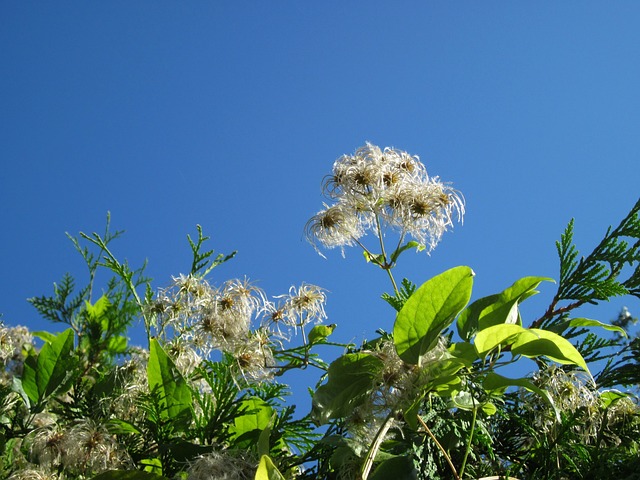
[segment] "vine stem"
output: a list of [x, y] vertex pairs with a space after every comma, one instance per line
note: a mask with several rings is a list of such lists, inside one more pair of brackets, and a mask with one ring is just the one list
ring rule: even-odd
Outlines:
[[376, 434], [375, 439], [368, 452], [362, 467], [360, 476], [358, 480], [366, 480], [368, 477], [372, 467], [374, 460], [387, 432], [393, 424], [394, 413], [392, 410], [388, 415]]
[[399, 292], [397, 285], [391, 271], [392, 266], [387, 259], [387, 256], [383, 238], [383, 234], [379, 216], [377, 212], [375, 215], [376, 224], [376, 228], [378, 233], [378, 237], [381, 249], [381, 252], [385, 262], [383, 268], [387, 273], [391, 281], [396, 296], [398, 296]]
[[456, 480], [461, 480], [461, 478], [458, 474], [456, 469], [452, 462], [452, 461], [449, 455], [426, 424], [418, 414], [417, 418], [419, 422], [443, 454]]
[[473, 403], [474, 404], [472, 421], [470, 434], [469, 435], [469, 440], [465, 452], [460, 471], [460, 477], [463, 477], [467, 462], [468, 457], [470, 453], [477, 419], [477, 411], [478, 407], [477, 407], [475, 402], [475, 398], [472, 397]]
[[544, 321], [552, 318], [557, 315], [561, 315], [581, 306], [586, 302], [583, 300], [579, 300], [568, 305], [564, 307], [555, 308], [559, 300], [558, 298], [554, 298], [551, 304], [548, 309], [543, 316], [533, 322], [530, 326], [530, 328], [539, 328]]

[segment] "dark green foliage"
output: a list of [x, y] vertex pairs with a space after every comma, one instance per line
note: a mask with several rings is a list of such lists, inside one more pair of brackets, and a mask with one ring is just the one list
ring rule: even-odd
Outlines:
[[[35, 440], [53, 430], [63, 436], [84, 422], [102, 429], [130, 462], [106, 471], [66, 467], [59, 458], [47, 467], [71, 480], [123, 480], [186, 479], [188, 467], [202, 455], [239, 451], [252, 459], [268, 458], [269, 472], [278, 478], [331, 480], [345, 478], [442, 480], [510, 475], [522, 480], [601, 479], [637, 479], [640, 453], [640, 410], [626, 394], [601, 388], [640, 385], [640, 344], [638, 338], [624, 339], [620, 328], [597, 321], [569, 316], [576, 308], [626, 294], [640, 297], [640, 201], [618, 227], [609, 230], [591, 254], [581, 259], [573, 241], [573, 220], [559, 240], [560, 278], [558, 289], [546, 312], [527, 329], [518, 307], [546, 277], [525, 277], [500, 293], [476, 300], [460, 315], [471, 294], [471, 269], [459, 266], [429, 280], [421, 289], [405, 278], [393, 295], [381, 296], [398, 313], [393, 335], [379, 330], [380, 337], [357, 347], [327, 341], [336, 325], [318, 326], [304, 332], [302, 345], [284, 348], [282, 335], [273, 337], [265, 323], [243, 336], [196, 337], [200, 340], [216, 339], [210, 344], [196, 343], [192, 334], [221, 326], [210, 321], [222, 306], [214, 289], [199, 299], [218, 301], [200, 318], [189, 310], [193, 296], [173, 297], [164, 304], [153, 305], [154, 294], [143, 267], [136, 270], [114, 256], [110, 243], [122, 233], [109, 231], [109, 216], [104, 233], [69, 237], [88, 267], [89, 283], [78, 289], [74, 278], [66, 274], [51, 295], [29, 299], [42, 317], [71, 327], [59, 335], [40, 331], [44, 347], [25, 346], [23, 368], [16, 376], [7, 362], [0, 391], [0, 476], [3, 480], [22, 468], [44, 466], [45, 458]], [[316, 367], [321, 378], [313, 394], [313, 417], [287, 404], [288, 386], [278, 382], [288, 370]], [[216, 255], [203, 247], [207, 238], [197, 225], [198, 238], [187, 237], [193, 256], [187, 280], [202, 281], [212, 269], [236, 255]], [[273, 353], [260, 367], [274, 376], [246, 377], [236, 351], [225, 351], [219, 338], [244, 344], [258, 337], [261, 343], [249, 353]], [[540, 367], [532, 376], [514, 379], [499, 375], [496, 370], [528, 355]], [[130, 347], [127, 337], [128, 328], [142, 319], [146, 328], [148, 349]], [[311, 349], [317, 345], [339, 345], [344, 354], [328, 366]], [[390, 258], [367, 257], [390, 274], [401, 252], [415, 246], [409, 243], [396, 249]], [[465, 270], [464, 298], [457, 302], [453, 287], [441, 278]], [[189, 312], [163, 327], [160, 307]], [[599, 390], [575, 372], [585, 369], [589, 361]], [[101, 268], [114, 276], [102, 283], [101, 296], [93, 294]], [[627, 330], [634, 322], [628, 313], [612, 323]], [[188, 345], [193, 356], [180, 358], [180, 346]], [[176, 320], [198, 319], [178, 331]], [[53, 423], [41, 427], [42, 413], [51, 414]], [[448, 327], [457, 319], [459, 338]], [[170, 296], [177, 284], [158, 293]]]
[[[555, 324], [558, 318], [584, 303], [595, 304], [615, 296], [629, 294], [640, 298], [640, 199], [615, 229], [609, 227], [603, 239], [589, 255], [578, 259], [579, 252], [573, 241], [573, 219], [568, 225], [560, 240], [556, 244], [560, 260], [560, 276], [557, 293], [544, 316], [534, 322], [535, 326], [545, 328]], [[620, 278], [626, 265], [632, 270], [625, 280]], [[557, 304], [563, 301], [572, 301], [574, 302], [561, 307]]]

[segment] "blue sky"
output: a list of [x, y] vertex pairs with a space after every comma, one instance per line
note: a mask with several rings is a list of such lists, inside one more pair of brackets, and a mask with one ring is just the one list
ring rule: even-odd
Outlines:
[[[2, 279], [0, 307], [5, 323], [61, 330], [41, 320], [25, 298], [52, 292], [52, 284], [68, 271], [84, 280], [83, 264], [64, 233], [102, 231], [109, 210], [113, 227], [127, 232], [114, 246], [115, 253], [136, 266], [149, 259], [148, 273], [159, 288], [190, 268], [190, 253], [186, 238], [200, 223], [217, 252], [239, 251], [237, 258], [213, 272], [212, 283], [244, 275], [275, 296], [304, 281], [327, 288], [329, 321], [338, 324], [335, 340], [357, 341], [374, 336], [376, 328], [392, 329], [393, 312], [378, 296], [391, 288], [384, 273], [365, 264], [359, 251], [329, 251], [325, 261], [302, 239], [305, 222], [322, 207], [320, 184], [336, 158], [368, 142], [396, 147], [420, 156], [429, 173], [451, 183], [464, 194], [468, 206], [464, 224], [447, 233], [432, 255], [406, 253], [395, 275], [420, 283], [451, 266], [470, 265], [476, 273], [473, 298], [501, 291], [523, 275], [559, 276], [554, 243], [570, 219], [576, 219], [576, 241], [586, 255], [609, 226], [618, 222], [638, 199], [640, 135], [640, 2], [437, 2], [51, 2], [5, 1], [0, 6], [0, 142], [3, 168], [0, 176]], [[609, 321], [626, 304], [637, 317], [638, 300], [624, 298], [587, 315]], [[541, 295], [530, 300], [531, 320], [547, 305], [555, 290], [544, 284]]]

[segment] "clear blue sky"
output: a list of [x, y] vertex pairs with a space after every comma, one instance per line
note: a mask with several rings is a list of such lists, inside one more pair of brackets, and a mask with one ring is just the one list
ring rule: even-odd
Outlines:
[[[384, 273], [364, 264], [359, 251], [330, 251], [324, 260], [302, 238], [306, 220], [321, 208], [320, 183], [339, 155], [352, 152], [366, 141], [419, 154], [430, 173], [454, 184], [468, 201], [465, 222], [446, 235], [431, 256], [407, 253], [396, 273], [419, 283], [452, 266], [466, 264], [476, 271], [474, 298], [500, 291], [524, 275], [558, 276], [554, 243], [572, 216], [576, 218], [576, 240], [586, 255], [610, 225], [622, 218], [638, 198], [640, 175], [640, 3], [635, 1], [431, 2], [258, 2], [52, 2], [4, 1], [0, 6], [0, 143], [3, 169], [0, 176], [2, 281], [0, 307], [5, 323], [61, 330], [40, 320], [25, 298], [52, 292], [52, 284], [68, 271], [84, 279], [83, 263], [64, 233], [102, 231], [107, 210], [111, 212], [113, 227], [127, 232], [114, 246], [115, 253], [137, 267], [146, 257], [157, 288], [191, 267], [186, 235], [201, 224], [218, 252], [240, 251], [236, 259], [213, 272], [212, 283], [246, 275], [273, 296], [304, 280], [327, 288], [329, 321], [338, 324], [337, 341], [370, 339], [377, 328], [392, 329], [393, 312], [378, 296], [390, 288]], [[601, 308], [590, 316], [609, 321], [624, 303], [638, 316], [638, 300], [627, 299]], [[540, 312], [555, 291], [549, 284], [532, 303], [532, 316]]]

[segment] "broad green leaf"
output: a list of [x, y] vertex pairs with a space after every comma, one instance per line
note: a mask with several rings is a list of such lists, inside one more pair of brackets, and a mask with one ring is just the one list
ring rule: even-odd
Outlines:
[[257, 397], [252, 397], [241, 401], [241, 408], [243, 412], [234, 418], [234, 423], [229, 429], [234, 438], [235, 446], [239, 448], [247, 448], [258, 441], [261, 432], [271, 424], [274, 413], [274, 409], [263, 400]]
[[490, 402], [485, 402], [487, 403], [482, 404], [481, 408], [484, 414], [488, 416], [492, 416], [493, 415], [497, 412], [497, 408], [494, 403]]
[[429, 280], [414, 292], [404, 305], [398, 314], [394, 326], [394, 342], [399, 356], [406, 362], [412, 364], [419, 364], [421, 356], [433, 348], [436, 344], [440, 335], [454, 320], [457, 315], [466, 305], [470, 299], [473, 281], [473, 271], [468, 266], [459, 266], [444, 272]]
[[438, 384], [433, 385], [432, 391], [439, 395], [440, 397], [445, 398], [449, 398], [456, 394], [461, 390], [462, 381], [459, 375], [450, 375], [440, 379]]
[[56, 336], [56, 334], [45, 331], [35, 331], [31, 334], [35, 337], [39, 338], [44, 341], [47, 342], [51, 342], [55, 340]]
[[416, 478], [416, 474], [411, 457], [403, 455], [401, 456], [394, 456], [386, 460], [382, 461], [369, 478], [371, 480], [412, 480]]
[[[23, 387], [22, 381], [19, 377], [14, 376], [12, 380], [12, 390], [17, 393], [23, 400], [27, 409], [31, 410], [31, 404], [32, 402], [29, 396], [25, 391]], [[33, 394], [34, 392], [37, 396], [37, 390], [34, 390]]]
[[261, 429], [257, 442], [257, 453], [260, 458], [263, 455], [268, 455], [270, 451], [270, 446], [271, 428], [275, 421], [276, 415], [276, 411], [272, 415], [270, 422], [262, 431]]
[[351, 413], [355, 407], [361, 404], [366, 397], [375, 387], [375, 380], [384, 366], [381, 360], [372, 355], [364, 353], [344, 354], [329, 365], [327, 383], [319, 386], [313, 396], [313, 408], [312, 413], [316, 421], [320, 424], [326, 423], [330, 419], [343, 417]]
[[456, 407], [465, 410], [470, 411], [480, 406], [480, 402], [477, 401], [469, 392], [465, 391], [459, 391], [454, 395], [452, 395], [451, 400], [452, 404]]
[[166, 480], [166, 477], [153, 473], [137, 470], [109, 470], [95, 476], [94, 476], [92, 480]]
[[584, 318], [576, 318], [568, 321], [568, 327], [601, 327], [605, 329], [610, 331], [614, 331], [620, 334], [625, 337], [628, 336], [626, 331], [621, 327], [614, 325], [608, 324], [595, 320]]
[[451, 345], [448, 350], [454, 357], [462, 362], [467, 367], [471, 367], [474, 361], [478, 360], [478, 354], [473, 344], [466, 342], [456, 342]]
[[166, 407], [161, 413], [164, 419], [170, 419], [176, 425], [186, 425], [191, 417], [191, 392], [185, 380], [180, 373], [173, 362], [167, 355], [162, 348], [157, 339], [151, 339], [150, 348], [147, 370], [148, 384], [151, 391], [157, 394]]
[[529, 277], [524, 277], [518, 280], [511, 286], [503, 291], [500, 295], [504, 300], [519, 299], [522, 301], [529, 297], [538, 293], [535, 289], [536, 289], [541, 282], [546, 281], [553, 283], [556, 283], [552, 278], [535, 276], [527, 276]]
[[463, 340], [467, 341], [478, 331], [478, 320], [483, 310], [499, 300], [499, 294], [492, 295], [480, 298], [471, 303], [468, 307], [463, 310], [458, 317], [457, 321], [458, 333]]
[[631, 395], [621, 392], [617, 390], [608, 390], [601, 392], [600, 397], [601, 405], [606, 409], [618, 401], [623, 398], [627, 398]]
[[115, 418], [107, 421], [106, 426], [109, 432], [113, 434], [142, 434], [142, 431], [137, 427], [130, 423], [120, 419]]
[[326, 340], [328, 336], [332, 334], [337, 325], [335, 324], [331, 324], [329, 325], [317, 325], [312, 328], [309, 333], [308, 338], [309, 344], [312, 344], [322, 342]]
[[489, 393], [499, 393], [501, 396], [507, 388], [513, 386], [523, 388], [537, 394], [551, 406], [557, 420], [560, 421], [560, 414], [555, 405], [554, 401], [547, 391], [540, 388], [533, 384], [529, 379], [523, 378], [514, 379], [502, 376], [493, 372], [489, 372], [486, 376], [483, 382], [484, 389]]
[[513, 324], [520, 323], [517, 306], [524, 300], [537, 293], [535, 289], [543, 280], [553, 282], [553, 279], [542, 277], [531, 277], [519, 279], [501, 293], [492, 295], [478, 299], [460, 314], [457, 322], [458, 332], [461, 338], [468, 341], [477, 331], [495, 325], [503, 323]]
[[513, 299], [503, 303], [495, 304], [490, 306], [482, 312], [478, 320], [478, 331], [495, 325], [506, 324], [516, 324], [521, 325], [518, 308], [519, 304], [518, 299]]
[[35, 375], [35, 379], [39, 400], [43, 400], [62, 384], [66, 377], [72, 373], [74, 361], [71, 353], [74, 345], [74, 333], [72, 329], [68, 329], [57, 335], [53, 341], [45, 343], [38, 354]]
[[580, 367], [589, 373], [589, 370], [585, 361], [579, 351], [566, 339], [550, 331], [538, 329], [526, 329], [518, 335], [515, 341], [512, 345], [512, 353], [515, 355], [522, 355], [529, 358], [544, 356], [560, 364], [573, 364]]
[[526, 330], [526, 329], [516, 324], [502, 324], [489, 327], [478, 332], [474, 339], [474, 344], [479, 357], [483, 358], [491, 351], [499, 345], [508, 345], [513, 343], [519, 334]]
[[255, 477], [255, 480], [285, 480], [285, 478], [279, 471], [269, 456], [263, 455], [258, 466]]
[[155, 457], [153, 458], [148, 458], [140, 460], [140, 465], [144, 467], [145, 472], [153, 473], [158, 475], [162, 475], [163, 471], [162, 467], [162, 463], [160, 459]]
[[40, 398], [36, 381], [37, 361], [37, 356], [35, 352], [30, 352], [23, 362], [23, 369], [21, 377], [21, 388], [25, 393], [29, 400], [31, 405], [39, 404]]

